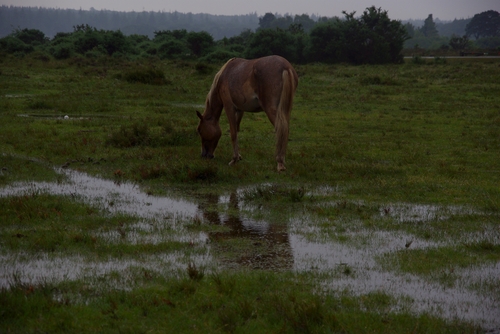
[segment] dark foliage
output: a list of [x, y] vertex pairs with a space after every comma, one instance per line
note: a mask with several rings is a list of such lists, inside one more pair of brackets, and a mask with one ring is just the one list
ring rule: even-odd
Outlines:
[[404, 41], [409, 38], [405, 27], [398, 21], [390, 20], [386, 11], [382, 11], [380, 8], [370, 7], [363, 14], [360, 18], [355, 18], [353, 13], [349, 14], [344, 12], [345, 16], [345, 20], [336, 19], [317, 26], [310, 33], [311, 43], [310, 54], [311, 60], [323, 62], [348, 62], [356, 64], [371, 63], [379, 63], [400, 62], [402, 59], [400, 53], [403, 47]]
[[[401, 63], [403, 48], [445, 49], [450, 48], [460, 50], [474, 46], [493, 49], [499, 46], [498, 36], [489, 36], [475, 41], [475, 46], [457, 35], [440, 38], [431, 14], [425, 21], [423, 27], [417, 28], [408, 22], [405, 26], [399, 21], [389, 19], [387, 11], [372, 6], [366, 9], [360, 17], [354, 17], [355, 13], [344, 13], [344, 18], [319, 18], [315, 21], [307, 15], [281, 16], [267, 13], [259, 19], [259, 27], [255, 32], [250, 29], [243, 30], [240, 34], [215, 40], [212, 34], [206, 31], [189, 31], [185, 29], [166, 29], [154, 30], [153, 36], [137, 33], [140, 29], [129, 35], [120, 30], [105, 30], [94, 27], [87, 23], [72, 26], [73, 32], [58, 31], [51, 40], [42, 31], [35, 29], [18, 29], [0, 40], [0, 51], [21, 57], [36, 50], [47, 61], [52, 57], [56, 59], [66, 59], [78, 56], [94, 59], [105, 57], [133, 60], [138, 59], [177, 59], [196, 60], [201, 63], [223, 63], [233, 57], [255, 58], [270, 55], [281, 55], [293, 63], [324, 62], [332, 63], [345, 62], [355, 64]], [[152, 72], [146, 73], [127, 73], [125, 80], [153, 84], [169, 83]], [[485, 19], [485, 13], [489, 13], [488, 32], [499, 30], [494, 25], [498, 12], [489, 11], [475, 16]], [[141, 13], [136, 17], [158, 23], [156, 14], [150, 13], [147, 17]], [[470, 32], [474, 31], [477, 20], [471, 20], [467, 26]], [[468, 20], [454, 20], [454, 26], [462, 27]], [[112, 13], [105, 11], [93, 11], [93, 15], [102, 15]], [[0, 9], [0, 19], [4, 16], [6, 9], [3, 5]], [[479, 36], [487, 35], [483, 32]]]
[[166, 79], [164, 72], [162, 70], [155, 68], [145, 68], [143, 69], [139, 69], [131, 70], [127, 72], [123, 75], [123, 79], [131, 83], [139, 83], [157, 85], [163, 85], [171, 83]]
[[475, 15], [467, 25], [465, 29], [468, 36], [474, 36], [477, 40], [481, 37], [500, 37], [500, 13], [494, 10], [490, 10]]

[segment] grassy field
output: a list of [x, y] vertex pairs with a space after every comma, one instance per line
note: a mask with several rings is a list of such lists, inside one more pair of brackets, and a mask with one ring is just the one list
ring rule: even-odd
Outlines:
[[275, 172], [273, 130], [264, 113], [244, 115], [239, 140], [242, 162], [228, 167], [232, 152], [226, 116], [221, 117], [223, 134], [214, 160], [201, 160], [196, 111], [202, 112], [205, 98], [218, 67], [181, 61], [126, 62], [121, 60], [76, 58], [58, 62], [36, 53], [22, 59], [0, 56], [0, 332], [285, 332], [474, 333], [500, 329], [500, 209], [500, 59], [409, 59], [403, 65], [361, 66], [315, 64], [296, 66], [300, 81], [292, 114], [286, 173]]

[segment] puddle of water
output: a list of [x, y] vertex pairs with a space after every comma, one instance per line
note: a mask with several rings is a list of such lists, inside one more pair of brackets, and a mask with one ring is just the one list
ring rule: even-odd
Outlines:
[[35, 255], [37, 256], [23, 254], [11, 255], [0, 255], [0, 287], [7, 287], [12, 284], [19, 283], [33, 285], [47, 283], [55, 283], [65, 280], [72, 280], [83, 279], [87, 282], [114, 272], [118, 272], [122, 273], [130, 270], [133, 268], [140, 268], [153, 271], [168, 277], [180, 271], [184, 271], [188, 262], [194, 263], [198, 267], [204, 266], [210, 259], [210, 254], [192, 255], [187, 259], [184, 253], [178, 252], [173, 253], [162, 253], [151, 255], [143, 256], [137, 259], [112, 259], [100, 261], [90, 261], [86, 258], [82, 256], [55, 256], [51, 254], [43, 253]]
[[20, 98], [29, 97], [36, 96], [33, 94], [5, 94], [7, 95], [3, 95], [7, 98]]
[[[327, 290], [342, 291], [348, 291], [355, 295], [365, 294], [376, 291], [388, 293], [396, 297], [410, 298], [411, 304], [406, 307], [416, 313], [426, 312], [439, 315], [449, 319], [461, 319], [473, 322], [487, 328], [498, 328], [500, 324], [498, 317], [500, 313], [500, 298], [490, 295], [486, 295], [460, 287], [445, 287], [410, 274], [400, 274], [381, 271], [375, 260], [376, 256], [402, 248], [401, 241], [406, 237], [399, 233], [377, 232], [369, 236], [373, 239], [373, 244], [362, 248], [349, 247], [342, 243], [331, 242], [327, 244], [308, 241], [298, 235], [291, 235], [290, 240], [294, 261], [294, 269], [300, 271], [306, 271], [322, 273], [339, 273], [330, 279], [325, 279], [324, 284]], [[474, 282], [481, 283], [500, 276], [500, 264], [494, 264], [472, 269], [467, 269], [454, 274], [459, 275], [465, 286]], [[349, 274], [344, 274], [344, 268], [349, 268]], [[419, 247], [419, 240], [414, 240], [415, 246]]]
[[72, 116], [67, 115], [55, 114], [17, 114], [17, 117], [29, 118], [42, 119], [49, 119], [70, 120], [90, 120], [94, 118], [117, 118], [117, 116], [101, 115], [82, 115], [76, 116], [72, 115]]
[[68, 182], [60, 183], [38, 182], [17, 182], [0, 189], [0, 196], [9, 196], [22, 195], [26, 193], [41, 192], [59, 195], [73, 196], [81, 199], [88, 203], [102, 208], [111, 214], [116, 213], [124, 213], [144, 218], [153, 218], [170, 217], [173, 215], [184, 215], [190, 217], [194, 216], [197, 212], [197, 205], [187, 201], [164, 197], [151, 196], [145, 193], [136, 185], [131, 183], [125, 182], [118, 183], [108, 180], [96, 178], [83, 173], [67, 169], [60, 168], [55, 171], [67, 177]]
[[[102, 208], [110, 214], [125, 213], [139, 217], [140, 221], [127, 227], [127, 235], [125, 239], [116, 232], [108, 232], [105, 236], [110, 242], [157, 243], [166, 240], [154, 233], [162, 230], [165, 224], [174, 224], [176, 217], [188, 218], [201, 217], [204, 223], [225, 226], [226, 230], [217, 232], [186, 234], [185, 239], [203, 243], [210, 241], [205, 254], [188, 259], [181, 253], [146, 255], [138, 259], [111, 259], [107, 261], [90, 261], [77, 256], [49, 256], [41, 253], [34, 257], [21, 254], [0, 255], [0, 287], [10, 286], [13, 276], [31, 283], [100, 276], [115, 272], [125, 272], [135, 267], [165, 273], [180, 268], [185, 268], [187, 261], [195, 261], [196, 266], [206, 266], [214, 263], [210, 247], [215, 248], [227, 241], [240, 240], [251, 245], [243, 254], [214, 260], [228, 268], [249, 268], [275, 270], [291, 270], [323, 274], [325, 287], [333, 291], [349, 291], [354, 294], [365, 294], [378, 290], [407, 300], [411, 304], [397, 306], [420, 313], [427, 312], [448, 318], [469, 320], [487, 328], [500, 328], [500, 297], [489, 295], [465, 288], [475, 283], [479, 285], [500, 277], [500, 263], [455, 271], [459, 278], [455, 287], [446, 287], [409, 274], [384, 272], [376, 262], [376, 256], [403, 249], [409, 236], [401, 232], [372, 232], [360, 231], [350, 232], [354, 238], [363, 238], [363, 243], [354, 245], [332, 241], [323, 243], [307, 240], [303, 235], [307, 228], [314, 232], [315, 225], [309, 222], [312, 218], [307, 216], [294, 218], [285, 226], [240, 217], [241, 204], [237, 192], [224, 196], [208, 196], [197, 203], [173, 198], [147, 195], [132, 183], [118, 183], [93, 177], [86, 174], [65, 169], [55, 169], [69, 181], [62, 183], [35, 182], [29, 183], [14, 183], [0, 189], [0, 196], [11, 196], [40, 191], [61, 195], [73, 196]], [[451, 214], [464, 213], [463, 209], [421, 205], [397, 204], [380, 213], [402, 222], [420, 222], [442, 219]], [[439, 245], [428, 241], [413, 238], [412, 248], [425, 248]], [[213, 211], [220, 205], [227, 205], [229, 214], [223, 214]], [[320, 191], [337, 191], [332, 188]]]
[[253, 245], [254, 249], [243, 253], [229, 259], [223, 258], [219, 260], [225, 266], [229, 268], [237, 268], [242, 266], [247, 268], [256, 269], [268, 269], [276, 270], [291, 269], [293, 265], [293, 260], [292, 253], [289, 241], [289, 234], [286, 226], [282, 225], [270, 224], [264, 221], [258, 221], [242, 218], [237, 214], [226, 215], [209, 210], [222, 202], [230, 207], [232, 212], [239, 212], [239, 196], [235, 193], [231, 193], [229, 197], [209, 196], [199, 206], [200, 213], [206, 222], [213, 225], [221, 225], [229, 228], [229, 231], [221, 232], [209, 232], [208, 237], [216, 243], [220, 244], [225, 240], [243, 239]]
[[404, 203], [397, 204], [391, 204], [380, 209], [380, 214], [383, 216], [388, 216], [400, 223], [416, 223], [434, 221], [445, 220], [449, 218], [450, 216], [458, 214], [463, 215], [476, 213], [473, 209], [464, 207], [452, 206], [425, 205]]

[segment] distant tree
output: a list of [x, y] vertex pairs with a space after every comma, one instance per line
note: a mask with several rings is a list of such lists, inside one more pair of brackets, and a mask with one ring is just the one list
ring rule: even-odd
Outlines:
[[263, 17], [259, 18], [259, 29], [274, 29], [278, 28], [284, 30], [288, 29], [288, 27], [294, 23], [294, 20], [291, 16], [287, 15], [282, 17], [276, 17], [274, 14], [270, 13], [266, 13]]
[[470, 18], [466, 19], [454, 19], [453, 21], [449, 22], [444, 22], [436, 23], [436, 27], [440, 36], [446, 36], [451, 37], [455, 35], [456, 36], [462, 36], [466, 34], [465, 29], [466, 25], [470, 22]]
[[48, 41], [49, 39], [45, 37], [45, 35], [42, 31], [35, 29], [30, 29], [24, 28], [26, 29], [19, 30], [19, 29], [14, 32], [13, 36], [14, 36], [22, 41], [27, 44], [35, 45], [38, 44], [42, 44]]
[[283, 16], [285, 17], [280, 17], [273, 21], [271, 25], [271, 28], [277, 28], [285, 30], [289, 28], [289, 26], [293, 24], [293, 18], [290, 16]]
[[387, 12], [373, 6], [366, 9], [360, 18], [354, 18], [355, 12], [350, 13], [343, 12], [345, 16], [344, 20], [337, 19], [316, 25], [310, 34], [310, 60], [325, 62], [348, 62], [356, 64], [373, 63], [387, 63], [392, 62], [397, 63], [402, 61], [401, 51], [403, 47], [404, 42], [408, 37], [405, 27], [398, 21], [389, 19]]
[[439, 36], [438, 31], [436, 27], [436, 25], [433, 20], [433, 15], [429, 14], [427, 18], [424, 22], [424, 25], [419, 29], [425, 37], [437, 37]]
[[303, 24], [297, 23], [293, 23], [286, 29], [293, 34], [302, 34], [304, 33], [304, 29], [302, 25]]
[[130, 52], [129, 41], [125, 35], [120, 31], [109, 31], [105, 32], [103, 31], [104, 36], [103, 41], [103, 47], [107, 50], [108, 55], [112, 55], [117, 52], [125, 53]]
[[486, 49], [495, 49], [500, 50], [500, 36], [495, 36], [493, 37], [484, 37], [479, 39], [474, 42], [475, 46]]
[[255, 58], [272, 55], [279, 55], [286, 58], [292, 62], [296, 62], [297, 58], [296, 40], [293, 34], [287, 31], [280, 29], [259, 29], [253, 36], [245, 52], [245, 56], [248, 58]]
[[263, 17], [259, 18], [259, 28], [264, 29], [268, 29], [273, 27], [273, 23], [276, 19], [276, 17], [274, 14], [267, 12]]
[[243, 53], [249, 44], [252, 38], [253, 38], [254, 32], [248, 29], [241, 32], [240, 35], [222, 39], [217, 44], [221, 46], [228, 51], [238, 53], [238, 57], [243, 57]]
[[405, 28], [407, 32], [407, 34], [410, 38], [414, 37], [415, 33], [415, 26], [409, 22], [405, 24]]
[[469, 39], [467, 35], [462, 36], [464, 37], [452, 36], [452, 37], [449, 42], [449, 46], [450, 45], [452, 49], [457, 50], [464, 50], [468, 47], [469, 43]]
[[164, 39], [171, 39], [171, 38], [180, 40], [181, 39], [185, 39], [188, 33], [186, 29], [181, 29], [179, 30], [166, 30], [154, 31], [154, 40], [158, 41]]
[[500, 35], [500, 13], [494, 10], [490, 10], [475, 15], [471, 20], [466, 26], [465, 30], [467, 35], [470, 36], [472, 35], [477, 39], [481, 37], [492, 37]]
[[[171, 38], [161, 44], [158, 48], [157, 52], [159, 57], [163, 59], [166, 58], [172, 59], [176, 58], [185, 57], [190, 51], [185, 40], [179, 40]], [[155, 49], [151, 49], [147, 52], [150, 54], [154, 54]]]
[[365, 9], [359, 21], [368, 39], [363, 43], [365, 59], [362, 60], [363, 63], [387, 63], [392, 62], [396, 63], [402, 61], [402, 57], [400, 53], [403, 48], [405, 40], [409, 38], [406, 29], [400, 21], [392, 20], [388, 17], [388, 12], [374, 6]]
[[208, 53], [212, 49], [214, 45], [214, 41], [212, 36], [208, 33], [204, 31], [199, 32], [189, 32], [186, 36], [186, 40], [190, 49], [194, 55], [198, 57]]
[[100, 33], [95, 29], [75, 30], [74, 39], [75, 37], [74, 46], [77, 53], [83, 54], [103, 44], [103, 34]]
[[96, 28], [91, 26], [88, 24], [79, 24], [81, 25], [77, 25], [73, 26], [73, 31], [76, 32], [86, 32], [98, 30]]
[[307, 14], [303, 14], [301, 15], [296, 15], [293, 20], [293, 24], [297, 25], [300, 24], [304, 32], [310, 32], [313, 27], [315, 26], [316, 22], [310, 18]]
[[1, 39], [0, 40], [0, 50], [9, 53], [18, 53], [22, 54], [27, 53], [34, 51], [34, 47], [25, 43], [19, 39], [13, 36], [8, 36]]
[[310, 48], [308, 57], [310, 61], [333, 63], [334, 62], [345, 61], [342, 59], [343, 53], [343, 47], [348, 43], [344, 40], [343, 25], [342, 21], [338, 20], [332, 21], [325, 21], [316, 25], [312, 30], [310, 34]]

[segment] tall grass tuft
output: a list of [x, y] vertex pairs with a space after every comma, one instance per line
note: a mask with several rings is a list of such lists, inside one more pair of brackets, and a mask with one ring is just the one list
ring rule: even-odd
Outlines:
[[127, 126], [122, 125], [119, 130], [111, 134], [111, 137], [107, 140], [107, 144], [115, 147], [124, 148], [142, 145], [148, 145], [151, 140], [149, 127], [145, 124], [135, 123], [133, 125]]
[[138, 83], [154, 85], [166, 85], [171, 84], [171, 81], [166, 78], [165, 74], [162, 70], [155, 68], [146, 68], [144, 69], [137, 69], [129, 71], [123, 74], [123, 79], [130, 83]]
[[195, 263], [191, 262], [190, 261], [187, 267], [187, 273], [190, 279], [197, 281], [200, 281], [204, 276], [204, 269], [202, 268], [197, 267]]

